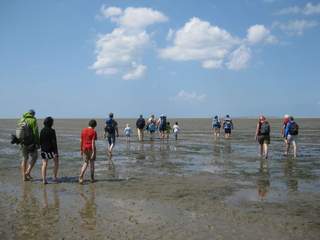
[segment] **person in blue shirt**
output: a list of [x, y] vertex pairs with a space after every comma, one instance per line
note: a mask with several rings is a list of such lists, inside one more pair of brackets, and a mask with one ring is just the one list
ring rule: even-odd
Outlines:
[[226, 118], [224, 119], [223, 126], [225, 133], [224, 137], [227, 138], [229, 138], [231, 135], [231, 130], [234, 128], [232, 120], [229, 115], [226, 115]]
[[107, 138], [109, 144], [107, 150], [109, 156], [112, 156], [112, 151], [115, 145], [116, 139], [116, 137], [119, 137], [118, 127], [118, 123], [114, 120], [114, 116], [113, 113], [110, 113], [109, 115], [109, 119], [106, 120], [104, 135], [104, 138]]
[[296, 141], [299, 130], [299, 127], [297, 123], [295, 122], [293, 117], [291, 116], [290, 115], [288, 124], [287, 124], [284, 132], [284, 136], [286, 140], [287, 143], [286, 146], [285, 154], [283, 155], [287, 156], [289, 153], [291, 145], [293, 146], [293, 154], [295, 158], [297, 155], [297, 145]]
[[214, 137], [218, 137], [220, 136], [221, 122], [218, 117], [219, 116], [215, 116], [212, 122], [212, 126], [214, 135]]

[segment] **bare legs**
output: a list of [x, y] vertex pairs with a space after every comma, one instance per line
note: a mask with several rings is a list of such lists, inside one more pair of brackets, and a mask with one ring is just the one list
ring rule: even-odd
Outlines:
[[[41, 174], [42, 173], [43, 184], [47, 184], [46, 174], [47, 170], [48, 163], [48, 159], [43, 159], [42, 162]], [[54, 177], [54, 181], [57, 182], [57, 176], [59, 165], [59, 161], [58, 156], [56, 156], [53, 158], [54, 164], [53, 173]]]

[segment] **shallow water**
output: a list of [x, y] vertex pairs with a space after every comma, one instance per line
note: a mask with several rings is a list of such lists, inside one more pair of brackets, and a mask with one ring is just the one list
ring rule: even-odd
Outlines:
[[[296, 206], [287, 212], [294, 215], [298, 212], [306, 222], [312, 223], [312, 230], [320, 224], [312, 216], [320, 216], [320, 211], [318, 202], [320, 189], [320, 119], [297, 119], [300, 129], [298, 141], [298, 155], [296, 159], [282, 156], [284, 146], [280, 134], [281, 120], [277, 119], [270, 120], [272, 135], [270, 149], [270, 156], [268, 160], [261, 160], [258, 156], [258, 146], [254, 140], [254, 136], [256, 121], [251, 119], [234, 119], [235, 128], [231, 139], [214, 138], [210, 132], [210, 119], [169, 119], [172, 124], [177, 120], [182, 130], [177, 142], [171, 136], [169, 140], [161, 141], [157, 138], [151, 142], [147, 133], [144, 143], [137, 142], [135, 132], [129, 144], [122, 135], [117, 140], [112, 162], [106, 157], [105, 150], [106, 142], [102, 139], [103, 131], [103, 120], [98, 120], [98, 131], [96, 170], [97, 183], [81, 186], [77, 185], [77, 177], [81, 163], [79, 148], [79, 137], [81, 129], [87, 125], [88, 120], [55, 120], [55, 128], [57, 133], [60, 156], [60, 171], [61, 183], [42, 186], [40, 178], [40, 160], [33, 170], [34, 181], [22, 183], [19, 173], [19, 158], [18, 147], [10, 144], [10, 134], [14, 133], [16, 120], [0, 120], [0, 212], [3, 217], [0, 221], [0, 235], [6, 238], [59, 239], [63, 238], [106, 239], [105, 231], [110, 230], [109, 237], [119, 239], [136, 238], [149, 233], [135, 226], [137, 222], [143, 225], [151, 221], [166, 220], [169, 225], [177, 218], [180, 225], [172, 228], [172, 239], [185, 239], [184, 233], [177, 231], [178, 227], [192, 225], [192, 219], [198, 217], [198, 224], [203, 225], [200, 208], [191, 213], [184, 209], [184, 204], [198, 202], [196, 189], [203, 190], [206, 198], [212, 198], [212, 194], [229, 209], [237, 208], [248, 211], [258, 204], [269, 207], [276, 212], [284, 206]], [[181, 193], [185, 202], [179, 202], [181, 197], [171, 197], [170, 186], [175, 192], [189, 186], [184, 184], [183, 179], [191, 179], [196, 182], [203, 178], [206, 186], [199, 185], [190, 193]], [[217, 178], [225, 187], [215, 193], [201, 188], [217, 188], [216, 183], [210, 181], [211, 177]], [[148, 239], [162, 239], [163, 230], [151, 228]], [[126, 122], [134, 127], [134, 119], [122, 119], [118, 121], [121, 135]], [[163, 183], [154, 188], [148, 185], [156, 179]], [[228, 230], [220, 228], [221, 237], [228, 237]], [[132, 191], [137, 191], [146, 197], [137, 196]], [[127, 221], [124, 227], [118, 226], [123, 220]], [[99, 221], [104, 222], [108, 227], [99, 226]], [[249, 231], [240, 229], [246, 237]], [[210, 201], [202, 203], [209, 208]], [[279, 230], [277, 237], [284, 239]], [[138, 208], [144, 213], [135, 213]], [[51, 165], [47, 174], [51, 176]], [[200, 239], [209, 239], [204, 235]], [[166, 237], [171, 239], [168, 231]], [[190, 195], [192, 199], [184, 199]], [[162, 190], [163, 185], [169, 186]], [[210, 236], [209, 231], [203, 230]]]

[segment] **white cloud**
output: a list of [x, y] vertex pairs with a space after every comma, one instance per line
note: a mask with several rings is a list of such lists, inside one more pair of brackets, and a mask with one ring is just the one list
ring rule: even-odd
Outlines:
[[107, 18], [112, 17], [118, 16], [122, 14], [122, 9], [117, 7], [108, 7], [108, 8], [104, 5], [103, 5], [100, 10], [102, 15], [103, 16]]
[[227, 64], [228, 68], [234, 70], [239, 70], [247, 67], [247, 65], [251, 57], [251, 50], [247, 47], [243, 45], [242, 45], [234, 51], [232, 53], [230, 56], [230, 60]]
[[167, 21], [169, 19], [165, 15], [158, 11], [154, 10], [150, 8], [139, 8], [129, 7], [122, 11], [122, 9], [115, 7], [108, 7], [104, 6], [100, 9], [104, 17], [109, 18], [114, 22], [118, 23], [122, 28], [133, 29], [144, 29], [148, 26], [158, 23]]
[[205, 101], [206, 97], [207, 97], [206, 94], [199, 94], [195, 92], [188, 92], [184, 90], [182, 90], [177, 93], [177, 94], [173, 99], [173, 100], [178, 101], [184, 101], [192, 103], [198, 102], [202, 102]]
[[293, 6], [279, 10], [276, 14], [279, 15], [299, 14], [308, 15], [313, 15], [320, 14], [320, 3], [316, 4], [313, 4], [309, 2], [304, 7], [294, 6]]
[[316, 21], [302, 20], [293, 20], [286, 23], [275, 22], [273, 25], [273, 26], [278, 28], [287, 33], [291, 35], [301, 35], [303, 34], [305, 30], [313, 28], [319, 25], [320, 24]]
[[261, 42], [270, 43], [274, 43], [278, 40], [272, 35], [271, 36], [270, 30], [269, 30], [263, 25], [253, 25], [255, 26], [251, 26], [247, 31], [247, 39], [249, 43], [254, 44]]
[[145, 74], [147, 67], [144, 65], [137, 65], [133, 63], [133, 69], [122, 77], [124, 78], [122, 79], [127, 80], [131, 80], [140, 78]]
[[221, 68], [223, 63], [223, 61], [221, 60], [207, 60], [202, 62], [202, 67], [205, 68], [210, 69], [214, 69]]
[[219, 62], [223, 60], [230, 51], [235, 46], [240, 42], [240, 39], [232, 36], [231, 34], [224, 30], [207, 22], [194, 17], [189, 20], [181, 29], [177, 30], [174, 34], [173, 41], [173, 45], [163, 49], [161, 49], [159, 53], [162, 58], [170, 59], [180, 61], [197, 60], [201, 62], [203, 66], [212, 66], [214, 62]]
[[160, 57], [177, 61], [196, 61], [200, 62], [202, 67], [208, 69], [216, 69], [226, 66], [230, 69], [234, 70], [238, 70], [246, 67], [251, 57], [251, 49], [246, 45], [250, 44], [267, 43], [275, 43], [277, 40], [265, 26], [261, 25], [255, 25], [249, 28], [248, 31], [247, 38], [244, 39], [234, 36], [227, 31], [217, 26], [211, 24], [193, 16], [183, 27], [172, 33], [172, 45], [159, 50]]
[[147, 67], [143, 64], [139, 62], [142, 53], [145, 48], [151, 45], [151, 35], [147, 32], [146, 27], [156, 23], [159, 23], [167, 20], [167, 17], [162, 13], [149, 8], [134, 8], [130, 7], [123, 10], [123, 9], [115, 7], [110, 7], [102, 6], [100, 11], [103, 17], [109, 19], [119, 25], [112, 32], [100, 35], [96, 42], [96, 60], [91, 67], [97, 74], [104, 75], [122, 74], [122, 79], [128, 80], [142, 77], [146, 71]]

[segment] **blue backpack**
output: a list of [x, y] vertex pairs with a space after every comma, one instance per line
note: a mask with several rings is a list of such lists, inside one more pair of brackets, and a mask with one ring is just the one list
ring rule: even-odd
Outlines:
[[224, 129], [232, 129], [232, 121], [230, 120], [225, 120], [224, 127]]
[[113, 119], [108, 119], [106, 122], [105, 132], [110, 133], [108, 134], [113, 134], [115, 133], [116, 123]]

